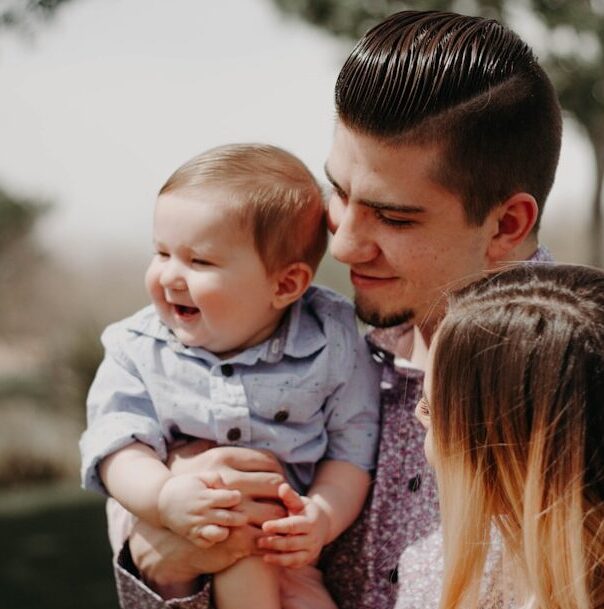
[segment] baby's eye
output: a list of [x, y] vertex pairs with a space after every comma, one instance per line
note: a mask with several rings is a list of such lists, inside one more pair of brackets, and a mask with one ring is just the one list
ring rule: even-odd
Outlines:
[[213, 264], [212, 262], [206, 259], [200, 258], [192, 258], [191, 263], [197, 266], [212, 266]]
[[165, 259], [169, 258], [169, 253], [166, 252], [161, 250], [158, 250], [154, 253], [160, 258]]

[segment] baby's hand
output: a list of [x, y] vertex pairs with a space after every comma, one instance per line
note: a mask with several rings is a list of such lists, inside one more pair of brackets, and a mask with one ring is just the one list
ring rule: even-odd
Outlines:
[[262, 528], [266, 536], [258, 539], [258, 547], [271, 552], [264, 554], [264, 560], [269, 563], [287, 567], [299, 567], [311, 563], [316, 559], [327, 540], [329, 532], [329, 518], [322, 508], [310, 498], [301, 496], [285, 482], [279, 487], [279, 495], [288, 512], [289, 516], [279, 519], [265, 522]]
[[243, 513], [231, 509], [242, 501], [240, 491], [208, 487], [200, 476], [195, 474], [181, 474], [169, 478], [162, 487], [158, 499], [158, 508], [162, 524], [199, 547], [207, 548], [229, 537], [229, 527], [243, 526], [248, 520]]

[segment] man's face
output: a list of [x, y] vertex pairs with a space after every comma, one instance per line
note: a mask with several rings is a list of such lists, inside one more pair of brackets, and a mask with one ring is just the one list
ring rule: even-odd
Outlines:
[[358, 315], [369, 324], [384, 327], [412, 321], [424, 328], [424, 333], [429, 337], [442, 309], [441, 297], [444, 290], [472, 280], [487, 267], [487, 247], [496, 230], [488, 220], [480, 227], [467, 225], [461, 200], [435, 181], [433, 177], [439, 158], [439, 148], [414, 145], [389, 146], [372, 137], [354, 132], [338, 121], [332, 147], [326, 165], [327, 176], [333, 187], [329, 200], [328, 217], [333, 237], [330, 248], [334, 257], [349, 266]]

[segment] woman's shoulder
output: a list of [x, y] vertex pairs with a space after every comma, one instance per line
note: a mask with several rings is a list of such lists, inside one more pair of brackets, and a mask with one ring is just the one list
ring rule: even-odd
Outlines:
[[[395, 609], [437, 609], [439, 605], [443, 572], [443, 541], [442, 530], [439, 526], [432, 534], [419, 540], [405, 549], [400, 557], [398, 571], [399, 590]], [[530, 609], [530, 606], [517, 604], [512, 594], [513, 584], [510, 580], [510, 575], [504, 567], [503, 555], [501, 539], [493, 526], [490, 550], [486, 562], [481, 587], [479, 609]]]

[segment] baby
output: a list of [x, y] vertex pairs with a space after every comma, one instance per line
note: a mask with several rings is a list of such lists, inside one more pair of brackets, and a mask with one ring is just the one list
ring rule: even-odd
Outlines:
[[237, 510], [239, 491], [208, 487], [201, 473], [173, 475], [164, 463], [169, 445], [184, 436], [207, 439], [221, 445], [243, 446], [272, 452], [282, 463], [287, 481], [278, 490], [289, 516], [263, 523], [263, 547], [272, 550], [262, 556], [244, 558], [215, 577], [214, 597], [219, 609], [297, 607], [309, 590], [295, 581], [316, 581], [312, 604], [316, 607], [335, 607], [312, 567], [322, 547], [340, 534], [359, 514], [366, 496], [378, 437], [379, 372], [357, 330], [353, 306], [333, 291], [309, 285], [326, 248], [327, 234], [324, 204], [319, 186], [303, 163], [289, 153], [268, 145], [242, 144], [219, 147], [199, 155], [180, 167], [160, 190], [154, 220], [155, 253], [146, 274], [146, 287], [154, 304], [107, 328], [102, 337], [106, 353], [89, 392], [88, 427], [81, 440], [83, 486], [109, 494], [137, 517], [156, 526], [165, 526], [204, 549], [227, 538], [231, 528], [246, 524], [245, 514]]

